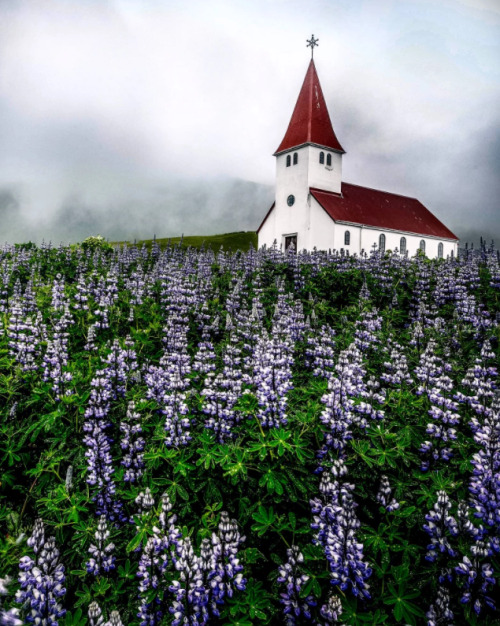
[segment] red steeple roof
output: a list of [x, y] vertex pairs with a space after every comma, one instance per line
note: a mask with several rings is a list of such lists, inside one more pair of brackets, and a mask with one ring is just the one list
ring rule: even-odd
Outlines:
[[287, 130], [285, 135], [275, 154], [308, 143], [312, 143], [344, 153], [345, 152], [337, 139], [333, 129], [314, 63], [312, 59], [310, 63]]

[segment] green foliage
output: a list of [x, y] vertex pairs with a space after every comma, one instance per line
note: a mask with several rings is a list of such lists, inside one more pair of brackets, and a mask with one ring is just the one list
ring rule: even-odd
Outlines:
[[[0, 254], [6, 278], [4, 288], [9, 300], [32, 284], [37, 308], [49, 333], [39, 341], [39, 366], [61, 312], [54, 308], [52, 298], [53, 279], [61, 273], [73, 320], [68, 330], [67, 396], [59, 398], [40, 370], [24, 371], [9, 348], [9, 310], [0, 313], [0, 558], [4, 574], [16, 579], [19, 558], [31, 552], [25, 541], [37, 517], [42, 517], [51, 534], [55, 535], [67, 573], [66, 615], [61, 626], [85, 626], [89, 602], [97, 600], [106, 615], [117, 608], [125, 625], [137, 626], [137, 573], [140, 548], [153, 533], [154, 515], [138, 517], [135, 499], [148, 486], [157, 506], [163, 492], [168, 494], [184, 536], [190, 536], [196, 549], [216, 531], [223, 510], [237, 520], [246, 539], [240, 554], [248, 587], [226, 599], [217, 625], [279, 624], [283, 621], [277, 570], [291, 545], [298, 545], [304, 557], [303, 571], [309, 577], [301, 595], [316, 598], [315, 619], [333, 588], [323, 550], [315, 544], [310, 500], [318, 496], [317, 452], [324, 442], [324, 427], [320, 419], [328, 383], [305, 366], [307, 341], [297, 342], [294, 355], [293, 389], [288, 396], [287, 424], [271, 430], [261, 427], [256, 389], [246, 382], [234, 408], [238, 416], [232, 437], [222, 442], [205, 425], [204, 376], [191, 376], [187, 400], [192, 439], [186, 447], [166, 448], [163, 416], [143, 379], [148, 367], [158, 365], [164, 353], [165, 312], [171, 304], [165, 289], [176, 272], [189, 268], [184, 290], [187, 298], [201, 285], [206, 291], [206, 311], [214, 325], [216, 367], [221, 372], [223, 350], [230, 340], [226, 324], [228, 304], [236, 284], [240, 284], [248, 311], [257, 294], [264, 312], [263, 326], [270, 330], [278, 295], [278, 280], [301, 306], [314, 331], [328, 323], [336, 333], [335, 357], [352, 342], [362, 311], [377, 309], [383, 321], [374, 348], [367, 352], [363, 364], [368, 374], [380, 379], [387, 357], [386, 347], [390, 338], [403, 344], [411, 371], [418, 365], [426, 341], [435, 338], [440, 353], [449, 357], [454, 388], [459, 391], [466, 371], [478, 356], [480, 344], [471, 323], [456, 320], [455, 306], [448, 301], [436, 310], [445, 323], [442, 331], [428, 326], [423, 345], [411, 343], [410, 316], [417, 271], [414, 265], [392, 263], [388, 253], [376, 270], [391, 277], [391, 289], [387, 289], [379, 275], [355, 264], [302, 264], [298, 283], [293, 259], [265, 260], [258, 269], [244, 267], [241, 252], [257, 245], [256, 233], [234, 233], [209, 237], [188, 237], [155, 241], [168, 254], [169, 264], [163, 268], [151, 252], [152, 240], [118, 249], [99, 237], [89, 237], [79, 247], [38, 249], [27, 243]], [[363, 602], [339, 590], [345, 624], [424, 624], [430, 601], [434, 601], [441, 564], [425, 561], [428, 538], [423, 530], [424, 516], [435, 503], [437, 490], [444, 490], [456, 502], [467, 500], [471, 457], [478, 451], [467, 424], [472, 415], [469, 408], [461, 407], [462, 418], [451, 462], [434, 465], [428, 473], [421, 472], [419, 448], [426, 439], [430, 405], [426, 396], [417, 394], [416, 381], [394, 388], [388, 385], [383, 420], [368, 420], [366, 427], [355, 426], [344, 455], [361, 525], [357, 535], [373, 573], [369, 580], [371, 599]], [[112, 399], [108, 418], [117, 493], [131, 522], [109, 528], [116, 548], [116, 571], [93, 578], [84, 567], [96, 529], [94, 488], [88, 484], [83, 425], [94, 378], [103, 367], [115, 337], [123, 348], [127, 335], [133, 343], [141, 375], [127, 378], [124, 395]], [[138, 483], [124, 483], [119, 427], [131, 400], [136, 404], [145, 441], [145, 473]], [[115, 271], [117, 296], [108, 309], [109, 326], [98, 329], [95, 350], [86, 350], [89, 328], [100, 319], [100, 304], [89, 294], [88, 308], [75, 306], [79, 277], [91, 285], [107, 284]], [[499, 291], [492, 288], [489, 268], [481, 266], [475, 296], [494, 318], [500, 309]], [[389, 513], [375, 500], [382, 474], [387, 476], [401, 508]], [[189, 311], [188, 354], [193, 359], [201, 340], [198, 306]], [[141, 271], [149, 280], [141, 298], [134, 301], [129, 282]], [[455, 590], [456, 623], [477, 623], [469, 610], [461, 607]], [[422, 258], [418, 262], [432, 269], [434, 285], [438, 271], [432, 261]], [[499, 355], [498, 326], [491, 333], [497, 360]], [[359, 300], [364, 283], [371, 294], [368, 303]], [[209, 251], [201, 264], [193, 247]], [[483, 624], [495, 624], [494, 617], [485, 613]], [[66, 479], [71, 466], [73, 474], [72, 484]], [[240, 251], [231, 256], [219, 249]]]

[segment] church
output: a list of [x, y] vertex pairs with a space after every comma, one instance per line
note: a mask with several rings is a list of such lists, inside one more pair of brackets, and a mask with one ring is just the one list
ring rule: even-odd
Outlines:
[[[275, 201], [257, 230], [259, 247], [276, 245], [286, 251], [291, 245], [296, 250], [335, 250], [350, 254], [370, 253], [374, 249], [384, 252], [389, 249], [413, 257], [419, 250], [430, 258], [445, 258], [457, 254], [458, 238], [417, 199], [348, 183], [342, 180], [342, 160], [345, 152], [334, 132], [312, 56], [309, 66], [285, 135], [274, 155], [276, 159], [276, 182]], [[313, 51], [317, 41], [313, 37], [308, 43]]]

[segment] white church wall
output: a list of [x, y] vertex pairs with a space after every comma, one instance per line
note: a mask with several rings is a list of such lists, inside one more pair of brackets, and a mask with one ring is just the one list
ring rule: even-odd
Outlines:
[[[307, 186], [337, 193], [341, 193], [342, 167], [342, 154], [327, 149], [314, 146], [308, 146], [309, 178]], [[324, 159], [324, 163], [320, 164], [320, 154], [323, 153]], [[328, 167], [328, 154], [331, 158], [331, 165]]]
[[[309, 162], [309, 153], [306, 147], [276, 156], [276, 194], [275, 207], [264, 223], [259, 232], [258, 240], [259, 246], [265, 245], [270, 248], [276, 239], [278, 247], [284, 245], [284, 236], [297, 234], [297, 247], [301, 249], [307, 246], [306, 238], [310, 219], [307, 201], [308, 194], [307, 181]], [[292, 206], [288, 205], [287, 200], [290, 196], [294, 196], [294, 202]], [[297, 153], [297, 163], [293, 165], [293, 155]], [[290, 156], [290, 164], [287, 168], [287, 156]]]
[[[351, 254], [359, 254], [363, 250], [367, 253], [371, 252], [375, 243], [379, 247], [381, 233], [385, 235], [385, 250], [400, 250], [401, 238], [405, 237], [408, 256], [415, 256], [420, 247], [420, 241], [425, 240], [425, 253], [428, 258], [437, 258], [439, 242], [443, 244], [443, 257], [457, 254], [458, 244], [448, 240], [387, 230], [376, 229], [365, 226], [359, 226], [334, 222], [317, 201], [311, 197], [311, 223], [308, 240], [308, 249], [316, 248], [320, 250], [334, 249], [339, 251], [343, 249]], [[348, 230], [350, 234], [348, 246], [345, 243], [345, 234]]]
[[310, 201], [311, 221], [308, 240], [308, 249], [311, 250], [315, 247], [319, 250], [323, 250], [334, 249], [336, 232], [337, 225], [329, 216], [314, 198], [310, 195]]

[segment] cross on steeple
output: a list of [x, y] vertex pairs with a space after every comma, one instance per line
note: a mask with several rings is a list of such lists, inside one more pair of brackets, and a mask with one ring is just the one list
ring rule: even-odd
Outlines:
[[320, 44], [316, 43], [320, 40], [315, 38], [313, 33], [310, 40], [306, 40], [307, 42], [307, 46], [305, 47], [311, 47], [311, 58], [313, 58], [314, 48], [316, 46]]

